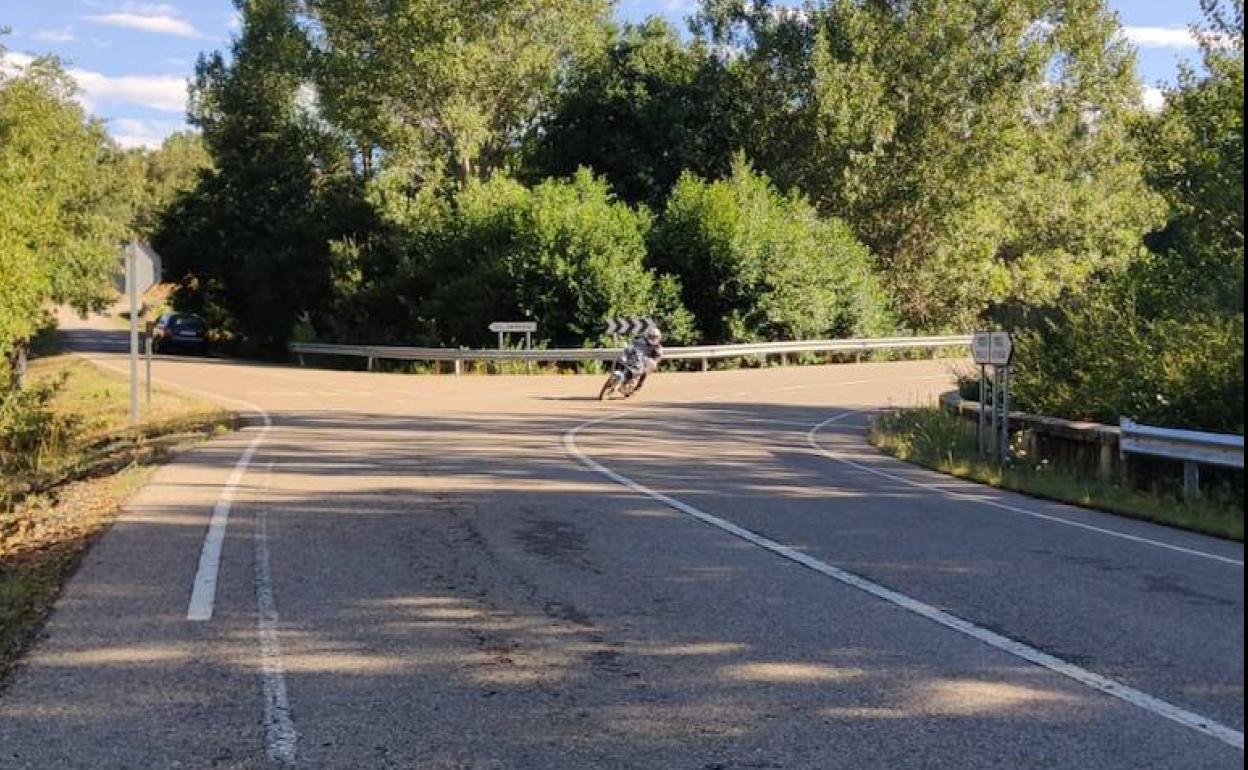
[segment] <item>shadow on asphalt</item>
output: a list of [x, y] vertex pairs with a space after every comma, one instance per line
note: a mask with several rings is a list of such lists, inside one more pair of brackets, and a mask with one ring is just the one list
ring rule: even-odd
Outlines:
[[[914, 766], [921, 746], [923, 766], [1017, 766], [1022, 736], [1044, 736], [1045, 764], [1088, 767], [1167, 757], [1166, 733], [1141, 716], [1126, 733], [1117, 703], [1066, 687], [1030, 664], [985, 662], [982, 649], [954, 643], [941, 631], [781, 561], [589, 471], [561, 447], [563, 433], [589, 418], [498, 414], [409, 417], [358, 412], [274, 411], [274, 430], [254, 459], [228, 532], [227, 553], [251, 553], [253, 516], [262, 509], [268, 517], [283, 653], [297, 727], [318, 729], [300, 748], [307, 767], [487, 767], [491, 757], [510, 768], [597, 767], [751, 767]], [[610, 468], [799, 549], [815, 549], [812, 532], [855, 556], [837, 564], [890, 579], [918, 579], [953, 591], [980, 590], [1010, 564], [942, 551], [938, 543], [918, 537], [905, 544], [886, 523], [901, 512], [929, 511], [930, 495], [911, 488], [874, 489], [807, 446], [806, 429], [842, 409], [733, 403], [647, 404], [637, 414], [581, 432], [581, 449]], [[183, 637], [187, 626], [176, 614], [136, 617], [134, 607], [162, 589], [137, 567], [129, 580], [97, 588], [120, 628], [77, 627], [81, 653], [53, 663], [82, 678], [100, 672], [117, 682], [159, 680], [163, 633]], [[6, 714], [6, 729], [47, 737], [75, 730], [115, 743], [142, 714], [168, 707], [168, 691], [138, 689], [119, 702], [79, 703], [73, 709]], [[204, 509], [172, 507], [161, 520], [118, 523], [127, 536], [154, 549], [202, 538]], [[221, 620], [236, 653], [210, 665], [255, 675], [254, 617]], [[180, 457], [179, 462], [228, 469], [237, 458], [238, 447], [209, 444]], [[1242, 691], [1209, 680], [1192, 684], [1210, 691], [1227, 715], [1242, 709]], [[925, 645], [899, 640], [914, 624], [937, 641]], [[862, 429], [838, 423], [825, 429], [829, 437]], [[260, 487], [267, 464], [274, 463], [270, 487]]]

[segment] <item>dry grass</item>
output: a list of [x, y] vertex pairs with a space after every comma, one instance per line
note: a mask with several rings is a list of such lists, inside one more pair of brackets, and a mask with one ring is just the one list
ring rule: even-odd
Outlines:
[[59, 355], [31, 362], [32, 385], [44, 379], [63, 382], [50, 404], [57, 422], [65, 428], [52, 440], [41, 442], [35, 456], [16, 457], [4, 468], [0, 489], [0, 682], [38, 630], [63, 586], [92, 542], [107, 528], [122, 505], [146, 480], [157, 465], [183, 447], [231, 428], [235, 423], [234, 415], [210, 403], [157, 388], [150, 408], [137, 428], [128, 425], [129, 394], [127, 380], [76, 357]]
[[1243, 508], [1231, 496], [1217, 494], [1187, 501], [1176, 494], [1162, 494], [1130, 488], [1113, 481], [1083, 477], [1064, 469], [1054, 467], [1047, 462], [1029, 463], [1026, 458], [1014, 457], [1004, 466], [979, 458], [976, 451], [975, 426], [962, 418], [934, 407], [909, 409], [879, 417], [873, 422], [868, 435], [874, 445], [892, 456], [962, 478], [1039, 497], [1097, 509], [1134, 518], [1142, 519], [1242, 542], [1244, 525]]

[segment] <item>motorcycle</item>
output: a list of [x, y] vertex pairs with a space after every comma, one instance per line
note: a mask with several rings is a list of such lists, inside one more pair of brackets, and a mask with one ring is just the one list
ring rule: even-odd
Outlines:
[[629, 346], [614, 363], [611, 371], [598, 396], [599, 400], [604, 400], [613, 393], [618, 395], [622, 398], [629, 398], [638, 388], [648, 372], [649, 366], [641, 352], [635, 348]]

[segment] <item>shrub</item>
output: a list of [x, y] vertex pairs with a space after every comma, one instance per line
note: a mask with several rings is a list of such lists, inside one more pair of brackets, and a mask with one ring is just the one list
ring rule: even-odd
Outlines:
[[64, 379], [36, 382], [24, 388], [0, 393], [0, 469], [7, 475], [17, 475], [40, 470], [44, 459], [58, 451], [73, 439], [77, 426], [75, 419], [55, 413], [52, 403]]
[[582, 169], [570, 180], [548, 180], [530, 189], [504, 177], [470, 185], [458, 195], [454, 212], [448, 219], [442, 252], [433, 259], [434, 285], [429, 308], [444, 341], [453, 344], [488, 344], [494, 340], [486, 325], [493, 320], [532, 318], [539, 322], [539, 338], [556, 346], [576, 346], [604, 339], [604, 319], [622, 315], [652, 316], [675, 342], [688, 339], [692, 325], [688, 312], [680, 305], [680, 286], [672, 276], [660, 276], [645, 266], [645, 242], [650, 223], [650, 213], [615, 200], [604, 181]]
[[1243, 376], [1244, 316], [1240, 314], [1145, 318], [1124, 291], [1101, 291], [1081, 303], [1070, 306], [1041, 328], [1020, 334], [1016, 342], [1014, 391], [1019, 408], [1044, 414], [1113, 423], [1122, 415], [1150, 424], [1212, 431], [1242, 433], [1244, 425]]
[[737, 156], [729, 178], [711, 183], [686, 173], [676, 184], [650, 241], [652, 265], [680, 277], [685, 305], [692, 311], [702, 342], [713, 343], [866, 335], [886, 332], [895, 327], [885, 308], [884, 295], [869, 265], [869, 253], [841, 220], [821, 218], [803, 197], [778, 193], [765, 176], [755, 173], [742, 156]]

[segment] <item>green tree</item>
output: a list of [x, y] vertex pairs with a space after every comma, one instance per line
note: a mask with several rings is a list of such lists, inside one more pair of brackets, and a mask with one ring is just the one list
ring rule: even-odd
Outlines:
[[118, 267], [118, 245], [125, 236], [132, 209], [121, 165], [122, 155], [108, 138], [100, 122], [88, 119], [74, 100], [75, 88], [57, 60], [46, 56], [24, 67], [11, 66], [0, 46], [0, 276], [0, 357], [7, 372], [6, 387], [17, 386], [14, 363], [44, 319], [49, 303], [67, 303], [82, 311], [102, 305], [112, 294], [110, 279]]
[[1181, 69], [1178, 87], [1167, 92], [1163, 112], [1140, 125], [1139, 140], [1146, 155], [1149, 183], [1167, 199], [1172, 213], [1166, 227], [1150, 240], [1159, 257], [1140, 265], [1133, 283], [1153, 315], [1168, 311], [1201, 314], [1243, 312], [1244, 280], [1244, 65], [1242, 0], [1234, 0], [1226, 10], [1219, 2], [1203, 2], [1208, 22], [1199, 32], [1205, 75], [1186, 65]]
[[1084, 297], [1064, 304], [1049, 320], [1020, 338], [1017, 392], [1026, 407], [1054, 414], [1112, 421], [1123, 415], [1162, 425], [1242, 433], [1244, 424], [1243, 207], [1243, 3], [1235, 0], [1227, 11], [1219, 2], [1204, 2], [1207, 24], [1200, 32], [1206, 75], [1187, 67], [1158, 117], [1144, 119], [1138, 127], [1150, 183], [1170, 204], [1171, 217], [1165, 227], [1148, 238], [1152, 249]]
[[684, 170], [707, 176], [720, 176], [727, 173], [734, 145], [731, 133], [736, 123], [724, 114], [731, 109], [726, 98], [730, 84], [721, 62], [699, 42], [684, 43], [664, 20], [652, 18], [638, 25], [626, 25], [611, 41], [602, 55], [583, 62], [572, 74], [553, 111], [541, 121], [527, 165], [528, 177], [569, 176], [581, 167], [589, 167], [605, 177], [619, 196], [629, 202], [659, 206]]
[[375, 171], [381, 158], [422, 180], [450, 172], [462, 185], [504, 166], [533, 120], [543, 110], [573, 60], [600, 45], [608, 4], [603, 0], [476, 0], [461, 2], [436, 0], [307, 0], [307, 10], [316, 26], [317, 82], [326, 117], [351, 137], [359, 163], [367, 172]]
[[1119, 38], [1117, 22], [1100, 0], [920, 0], [913, 2], [827, 0], [794, 12], [769, 2], [707, 0], [699, 17], [699, 30], [715, 47], [732, 51], [730, 68], [743, 84], [741, 146], [782, 188], [801, 188], [821, 211], [844, 217], [871, 250], [902, 317], [915, 328], [965, 328], [983, 314], [1003, 307], [1013, 313], [1080, 291], [1093, 276], [1122, 266], [1138, 249], [1141, 237], [1161, 217], [1160, 201], [1145, 188], [1136, 148], [1126, 132], [1130, 117], [1140, 109], [1132, 52]]
[[1093, 275], [1125, 265], [1160, 214], [1160, 202], [1149, 194], [1125, 128], [1139, 105], [1132, 53], [1118, 38], [1117, 21], [1099, 0], [1039, 0], [972, 3], [926, 0], [907, 4], [835, 2], [818, 18], [814, 70], [821, 139], [817, 149], [827, 176], [806, 183], [822, 203], [846, 214], [875, 252], [903, 316], [916, 327], [964, 327], [994, 304], [1043, 305], [1083, 288]]
[[211, 168], [212, 160], [200, 134], [184, 131], [171, 134], [156, 150], [136, 149], [128, 153], [128, 161], [134, 166], [133, 173], [137, 175], [136, 186], [137, 209], [132, 227], [140, 237], [149, 238], [157, 228], [160, 215], [178, 196], [191, 190], [198, 183], [201, 173]]
[[214, 167], [201, 173], [197, 185], [165, 210], [153, 242], [180, 283], [174, 303], [206, 313], [215, 324], [238, 336], [243, 349], [280, 357], [299, 317], [327, 306], [332, 292], [330, 242], [355, 226], [361, 219], [348, 187], [351, 176], [344, 148], [320, 121], [307, 95], [311, 51], [298, 19], [299, 3], [294, 0], [252, 0], [240, 3], [244, 23], [229, 64], [219, 52], [201, 57], [192, 89], [191, 119], [201, 130]]
[[883, 332], [893, 328], [882, 292], [870, 267], [869, 253], [842, 221], [822, 218], [806, 200], [797, 194], [782, 196], [739, 155], [727, 179], [709, 183], [688, 174], [678, 180], [651, 240], [651, 259], [657, 268], [680, 278], [685, 303], [694, 315], [702, 341], [710, 343], [848, 336]]

